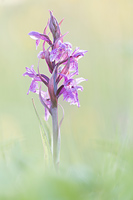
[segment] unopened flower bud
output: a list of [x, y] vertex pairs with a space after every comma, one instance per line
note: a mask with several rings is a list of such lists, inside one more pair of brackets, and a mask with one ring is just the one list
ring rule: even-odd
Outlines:
[[60, 37], [60, 28], [58, 23], [56, 19], [53, 15], [51, 11], [50, 12], [50, 21], [49, 26], [51, 33], [52, 33], [54, 42]]
[[45, 52], [44, 51], [40, 51], [38, 55], [38, 58], [45, 59]]

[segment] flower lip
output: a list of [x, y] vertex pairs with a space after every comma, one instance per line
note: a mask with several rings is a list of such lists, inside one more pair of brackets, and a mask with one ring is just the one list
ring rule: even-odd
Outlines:
[[38, 83], [33, 79], [31, 83], [28, 91], [27, 94], [28, 96], [29, 92], [31, 92], [36, 93], [36, 89], [38, 89]]
[[37, 73], [35, 72], [33, 68], [34, 66], [35, 65], [31, 65], [31, 68], [26, 67], [26, 71], [23, 75], [23, 76], [27, 76], [26, 75], [30, 77], [30, 78], [34, 78], [35, 77]]
[[87, 80], [81, 77], [79, 78], [73, 79], [72, 76], [74, 76], [74, 72], [73, 75], [69, 74], [68, 76], [63, 75], [64, 79], [64, 88], [63, 88], [61, 92], [60, 90], [59, 97], [62, 93], [63, 94], [64, 100], [68, 101], [69, 103], [70, 101], [70, 105], [72, 104], [74, 105], [78, 105], [76, 106], [80, 107], [78, 96], [78, 90], [81, 90], [82, 92], [83, 88], [83, 87], [79, 85], [78, 84], [84, 81], [88, 81]]

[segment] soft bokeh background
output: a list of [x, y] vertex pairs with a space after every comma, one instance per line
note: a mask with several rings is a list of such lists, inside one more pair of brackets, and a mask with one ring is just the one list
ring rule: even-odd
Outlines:
[[[132, 185], [133, 153], [132, 145], [133, 133], [133, 27], [132, 23], [133, 19], [133, 1], [131, 0], [66, 0], [0, 0], [0, 94], [0, 195], [1, 199], [62, 199], [118, 199], [129, 200], [133, 199]], [[41, 117], [44, 115], [44, 111], [36, 95], [32, 94], [26, 95], [30, 84], [30, 78], [21, 76], [25, 71], [25, 66], [30, 67], [32, 64], [37, 65], [37, 53], [40, 51], [35, 49], [35, 41], [28, 36], [29, 31], [35, 31], [42, 32], [46, 24], [49, 17], [49, 10], [53, 10], [58, 21], [65, 19], [61, 27], [62, 33], [70, 32], [65, 36], [64, 41], [68, 41], [73, 44], [73, 49], [77, 46], [89, 52], [79, 62], [79, 68], [80, 76], [87, 78], [89, 80], [83, 83], [84, 91], [79, 93], [81, 107], [71, 106], [66, 102], [60, 101], [64, 108], [65, 112], [65, 117], [61, 129], [62, 142], [61, 149], [61, 174], [59, 175], [49, 172], [45, 173], [44, 167], [43, 148], [39, 128], [39, 124], [34, 111], [31, 99], [34, 97], [36, 106]], [[41, 70], [47, 73], [47, 69], [42, 66]], [[59, 110], [60, 119], [63, 111]]]

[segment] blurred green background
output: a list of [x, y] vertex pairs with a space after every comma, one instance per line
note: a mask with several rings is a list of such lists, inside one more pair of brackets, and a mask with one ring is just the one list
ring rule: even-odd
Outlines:
[[[87, 199], [99, 200], [108, 199], [133, 200], [133, 195], [132, 187], [133, 181], [133, 150], [132, 146], [133, 132], [133, 27], [132, 23], [133, 19], [133, 1], [131, 0], [66, 0], [0, 0], [0, 72], [1, 76], [0, 81], [0, 187], [0, 199], [46, 199], [48, 200]], [[72, 106], [60, 99], [65, 111], [65, 117], [61, 129], [61, 161], [60, 165], [61, 171], [58, 175], [49, 170], [45, 170], [44, 163], [43, 147], [41, 139], [38, 121], [34, 111], [31, 99], [34, 98], [37, 109], [42, 118], [44, 114], [44, 110], [36, 95], [31, 93], [27, 97], [27, 93], [31, 80], [27, 77], [21, 76], [25, 71], [25, 66], [29, 67], [33, 64], [37, 67], [37, 54], [40, 49], [36, 51], [35, 46], [35, 41], [28, 36], [29, 31], [35, 31], [42, 32], [46, 24], [49, 17], [49, 10], [53, 10], [54, 16], [60, 21], [64, 18], [61, 28], [63, 34], [69, 31], [63, 40], [72, 43], [74, 51], [76, 46], [89, 51], [79, 62], [79, 72], [81, 77], [85, 77], [88, 81], [83, 83], [84, 91], [79, 93], [81, 107]], [[47, 68], [40, 67], [42, 71], [47, 73]], [[59, 109], [59, 117], [61, 118], [63, 112]], [[49, 119], [49, 127], [51, 123]]]

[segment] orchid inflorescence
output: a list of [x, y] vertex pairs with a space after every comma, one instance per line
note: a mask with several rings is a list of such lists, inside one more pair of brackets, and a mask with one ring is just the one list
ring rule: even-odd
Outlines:
[[[68, 42], [63, 42], [63, 39], [66, 34], [62, 35], [60, 30], [60, 26], [63, 20], [59, 24], [51, 11], [50, 12], [50, 18], [43, 32], [43, 34], [33, 31], [29, 33], [30, 37], [36, 40], [36, 50], [42, 39], [43, 42], [42, 47], [42, 51], [39, 52], [38, 57], [39, 60], [37, 68], [38, 72], [36, 73], [32, 64], [31, 68], [26, 67], [26, 72], [22, 75], [24, 76], [28, 75], [32, 80], [32, 81], [27, 94], [30, 92], [37, 93], [39, 96], [40, 100], [43, 105], [45, 109], [45, 120], [48, 120], [50, 113], [54, 121], [57, 116], [53, 114], [53, 110], [58, 107], [58, 100], [61, 95], [63, 95], [63, 99], [67, 101], [71, 104], [75, 104], [79, 107], [80, 106], [78, 96], [78, 90], [83, 90], [83, 87], [77, 84], [83, 81], [87, 80], [83, 78], [73, 78], [74, 76], [79, 74], [78, 69], [78, 59], [84, 56], [87, 51], [77, 48], [72, 52], [72, 45]], [[40, 59], [44, 59], [48, 67], [51, 76], [49, 77], [39, 72], [39, 66]], [[47, 88], [47, 91], [45, 92], [41, 90], [41, 83], [39, 88], [38, 84], [39, 82], [44, 84]], [[58, 129], [54, 122], [53, 126], [53, 135], [55, 131], [54, 129]], [[47, 35], [46, 32], [49, 25], [50, 32]], [[53, 39], [52, 41], [49, 36], [51, 32]], [[47, 44], [47, 49], [46, 47]]]

